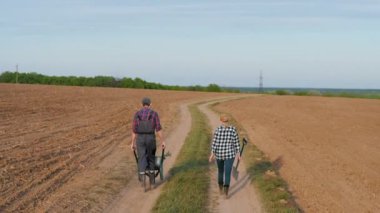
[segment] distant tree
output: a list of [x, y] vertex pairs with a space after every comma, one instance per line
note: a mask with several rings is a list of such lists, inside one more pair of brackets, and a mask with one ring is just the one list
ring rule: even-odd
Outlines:
[[78, 86], [88, 86], [111, 87], [136, 88], [147, 89], [177, 90], [203, 91], [216, 92], [226, 91], [231, 92], [231, 91], [221, 89], [217, 84], [210, 84], [206, 87], [198, 85], [188, 87], [175, 85], [176, 86], [167, 85], [159, 84], [161, 83], [148, 82], [140, 78], [135, 78], [135, 79], [124, 77], [126, 78], [119, 79], [109, 76], [82, 77], [72, 76], [48, 76], [40, 74], [33, 72], [25, 73], [21, 73], [11, 72], [7, 71], [0, 74], [0, 82], [7, 83], [16, 83], [16, 76], [18, 75], [18, 83], [39, 84], [59, 85]]
[[216, 84], [210, 84], [206, 87], [206, 91], [211, 92], [220, 92], [223, 90]]
[[16, 73], [11, 72], [7, 71], [5, 72], [3, 72], [0, 76], [0, 82], [5, 83], [16, 83]]
[[135, 78], [134, 81], [134, 88], [143, 88], [141, 89], [145, 88], [145, 84], [146, 82], [140, 78]]
[[123, 78], [121, 81], [121, 87], [128, 88], [134, 88], [134, 80], [130, 78]]
[[77, 82], [78, 83], [77, 86], [87, 86], [86, 83], [86, 77], [78, 77]]
[[275, 93], [277, 95], [290, 95], [290, 92], [286, 90], [276, 90]]

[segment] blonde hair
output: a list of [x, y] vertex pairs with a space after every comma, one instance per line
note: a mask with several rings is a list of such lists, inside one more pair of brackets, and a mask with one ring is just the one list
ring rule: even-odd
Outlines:
[[220, 117], [220, 121], [223, 122], [228, 122], [229, 120], [229, 116], [226, 114], [221, 114]]

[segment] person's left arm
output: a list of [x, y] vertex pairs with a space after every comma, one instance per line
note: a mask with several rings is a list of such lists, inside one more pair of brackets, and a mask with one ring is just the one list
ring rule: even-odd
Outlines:
[[132, 135], [131, 144], [130, 146], [132, 150], [135, 150], [136, 148], [136, 133], [132, 131]]
[[154, 120], [155, 124], [155, 129], [158, 137], [161, 144], [162, 149], [165, 149], [166, 145], [164, 139], [163, 133], [162, 132], [162, 128], [159, 117], [157, 112], [155, 112]]
[[233, 136], [234, 134], [235, 146], [235, 150], [238, 160], [242, 159], [241, 158], [240, 153], [240, 141], [239, 136], [237, 132], [236, 128], [233, 128], [234, 133]]

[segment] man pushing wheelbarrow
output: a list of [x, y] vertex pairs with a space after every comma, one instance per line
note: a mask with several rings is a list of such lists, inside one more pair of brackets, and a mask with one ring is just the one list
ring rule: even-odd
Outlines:
[[[156, 168], [156, 133], [161, 143], [161, 146], [164, 151], [165, 147], [165, 143], [163, 138], [162, 129], [159, 118], [158, 113], [151, 109], [151, 100], [148, 98], [142, 98], [142, 108], [136, 112], [133, 119], [132, 130], [132, 136], [131, 149], [135, 152], [137, 147], [137, 156], [135, 155], [136, 159], [138, 163], [138, 168], [139, 180], [141, 181], [145, 180], [145, 175], [149, 176], [149, 181], [150, 185], [154, 183], [156, 174], [155, 172]], [[161, 158], [165, 157], [162, 154]], [[162, 159], [161, 162], [162, 165]]]

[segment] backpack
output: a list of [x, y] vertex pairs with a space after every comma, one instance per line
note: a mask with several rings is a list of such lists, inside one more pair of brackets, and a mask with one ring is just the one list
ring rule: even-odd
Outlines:
[[137, 133], [140, 134], [154, 134], [155, 132], [155, 130], [152, 119], [153, 116], [152, 115], [153, 111], [150, 111], [148, 115], [148, 119], [147, 120], [143, 120], [139, 114], [137, 114], [137, 118], [139, 121], [137, 127]]

